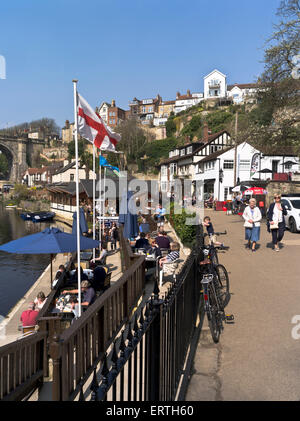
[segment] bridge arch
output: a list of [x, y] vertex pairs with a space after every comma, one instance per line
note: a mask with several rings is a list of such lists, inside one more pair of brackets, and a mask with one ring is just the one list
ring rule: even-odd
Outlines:
[[5, 144], [0, 141], [0, 153], [4, 155], [6, 157], [8, 164], [8, 169], [7, 171], [3, 173], [0, 170], [0, 180], [10, 180], [13, 176], [13, 169], [17, 162], [17, 158], [14, 151]]

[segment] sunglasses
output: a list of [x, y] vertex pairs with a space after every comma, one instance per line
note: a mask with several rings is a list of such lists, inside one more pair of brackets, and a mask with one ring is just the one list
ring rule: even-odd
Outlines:
[[275, 199], [281, 199], [281, 196], [275, 196]]

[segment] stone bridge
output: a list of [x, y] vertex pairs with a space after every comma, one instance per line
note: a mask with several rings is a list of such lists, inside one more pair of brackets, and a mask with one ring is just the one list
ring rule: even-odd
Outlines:
[[28, 167], [28, 163], [31, 166], [34, 161], [36, 156], [41, 153], [45, 145], [45, 141], [36, 139], [30, 139], [23, 137], [16, 137], [12, 136], [0, 135], [0, 152], [6, 156], [8, 163], [8, 170], [7, 174], [2, 174], [2, 178], [4, 178], [12, 182], [21, 182], [22, 175]]

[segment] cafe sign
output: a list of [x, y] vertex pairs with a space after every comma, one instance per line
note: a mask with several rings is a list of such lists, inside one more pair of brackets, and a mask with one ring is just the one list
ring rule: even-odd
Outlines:
[[250, 173], [250, 177], [253, 177], [255, 173], [259, 170], [259, 158], [260, 154], [259, 153], [255, 153], [252, 157]]

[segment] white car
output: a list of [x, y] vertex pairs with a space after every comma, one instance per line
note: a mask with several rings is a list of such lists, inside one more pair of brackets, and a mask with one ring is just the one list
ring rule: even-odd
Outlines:
[[299, 231], [300, 231], [300, 195], [298, 196], [284, 196], [281, 201], [283, 206], [285, 206], [287, 211], [287, 215], [285, 217], [284, 215], [286, 225], [289, 229], [291, 232], [295, 233]]

